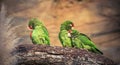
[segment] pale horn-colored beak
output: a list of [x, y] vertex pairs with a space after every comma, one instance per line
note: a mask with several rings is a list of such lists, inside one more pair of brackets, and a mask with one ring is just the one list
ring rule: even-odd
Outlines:
[[70, 28], [73, 29], [74, 29], [74, 27]]
[[69, 30], [68, 33], [68, 37], [72, 37], [71, 34], [71, 30]]
[[32, 29], [32, 27], [28, 26], [27, 25], [27, 29], [31, 31]]

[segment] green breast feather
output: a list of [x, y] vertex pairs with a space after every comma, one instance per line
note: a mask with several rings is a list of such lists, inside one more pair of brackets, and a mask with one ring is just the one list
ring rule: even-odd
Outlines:
[[31, 37], [33, 44], [41, 44], [50, 45], [50, 41], [48, 32], [46, 28], [41, 21], [40, 21], [36, 18], [32, 18], [29, 22], [29, 23], [28, 25], [30, 29], [32, 29], [32, 33]]
[[42, 26], [38, 26], [33, 30], [32, 37], [32, 42], [35, 44], [43, 44], [50, 45], [50, 41], [49, 38], [48, 33], [45, 29], [44, 30]]
[[62, 42], [63, 47], [72, 47], [71, 40], [69, 36], [68, 38], [68, 31], [66, 30], [62, 30], [61, 32], [60, 30], [59, 37], [61, 44]]

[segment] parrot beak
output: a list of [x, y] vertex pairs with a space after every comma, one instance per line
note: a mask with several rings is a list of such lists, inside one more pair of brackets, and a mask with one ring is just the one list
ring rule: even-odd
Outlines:
[[73, 29], [74, 29], [74, 27], [70, 28]]
[[68, 37], [71, 37], [71, 32], [73, 31], [69, 30], [68, 33]]
[[32, 26], [28, 26], [28, 28], [27, 26], [28, 30], [32, 30]]

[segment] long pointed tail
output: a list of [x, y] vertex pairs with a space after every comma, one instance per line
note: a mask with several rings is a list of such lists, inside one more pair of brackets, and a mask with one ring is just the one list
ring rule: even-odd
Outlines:
[[101, 54], [102, 54], [104, 53], [99, 50], [100, 49], [95, 48], [95, 52]]

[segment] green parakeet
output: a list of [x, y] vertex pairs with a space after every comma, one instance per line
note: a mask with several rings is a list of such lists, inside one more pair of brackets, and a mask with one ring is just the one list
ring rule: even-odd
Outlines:
[[36, 18], [34, 18], [30, 20], [28, 25], [31, 30], [32, 28], [32, 31], [30, 35], [31, 39], [33, 43], [33, 44], [37, 44], [50, 45], [50, 41], [48, 32], [46, 28], [41, 21], [40, 21]]
[[102, 54], [103, 54], [95, 45], [88, 36], [82, 33], [80, 33], [76, 30], [72, 30], [71, 33], [71, 35], [74, 47], [87, 49], [88, 50], [95, 53]]
[[73, 47], [70, 36], [69, 30], [72, 29], [73, 25], [74, 26], [72, 22], [67, 20], [66, 22], [65, 20], [65, 22], [61, 24], [59, 35], [59, 39], [62, 44], [63, 47]]
[[69, 35], [70, 35], [67, 30], [62, 30], [61, 32], [60, 30], [59, 36], [60, 42], [61, 42], [63, 47], [72, 47], [72, 44], [71, 39]]

